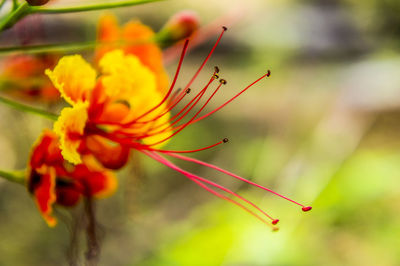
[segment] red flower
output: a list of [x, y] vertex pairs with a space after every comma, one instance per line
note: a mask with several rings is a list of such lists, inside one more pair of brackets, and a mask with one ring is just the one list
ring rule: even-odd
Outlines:
[[4, 91], [12, 95], [23, 98], [27, 100], [38, 100], [46, 102], [54, 102], [60, 100], [60, 95], [58, 91], [44, 74], [45, 69], [54, 67], [59, 59], [59, 56], [51, 54], [44, 54], [40, 55], [19, 55], [11, 56], [5, 59], [3, 64], [3, 72], [1, 75], [2, 86]]
[[27, 184], [29, 192], [33, 194], [39, 210], [50, 227], [56, 225], [56, 220], [52, 215], [52, 209], [54, 204], [65, 206], [72, 206], [76, 205], [82, 196], [91, 197], [102, 197], [110, 194], [116, 189], [116, 181], [114, 175], [97, 164], [91, 156], [85, 156], [82, 164], [72, 165], [64, 160], [61, 154], [59, 147], [58, 137], [51, 131], [45, 130], [32, 151], [29, 163], [29, 172], [27, 178]]
[[[100, 60], [101, 75], [97, 75], [94, 69], [78, 55], [63, 57], [53, 71], [48, 69], [47, 73], [63, 96], [73, 107], [65, 107], [53, 128], [60, 139], [62, 153], [65, 159], [73, 163], [80, 163], [85, 152], [92, 153], [91, 149], [86, 145], [89, 138], [97, 138], [110, 141], [115, 147], [128, 148], [139, 151], [159, 162], [180, 173], [211, 193], [235, 204], [267, 224], [275, 225], [278, 221], [250, 201], [227, 188], [209, 180], [191, 173], [182, 169], [163, 156], [168, 156], [202, 165], [221, 172], [242, 181], [267, 191], [301, 206], [303, 211], [307, 211], [312, 208], [303, 205], [262, 186], [213, 165], [181, 155], [208, 149], [227, 142], [226, 138], [206, 147], [192, 150], [171, 150], [161, 149], [161, 145], [169, 141], [187, 127], [210, 116], [228, 104], [254, 85], [265, 78], [270, 76], [270, 70], [261, 76], [223, 104], [210, 112], [200, 115], [205, 108], [215, 95], [227, 82], [219, 77], [219, 70], [216, 66], [208, 81], [193, 97], [185, 106], [179, 107], [182, 100], [191, 92], [190, 88], [209, 59], [220, 41], [226, 28], [225, 27], [211, 51], [190, 80], [182, 90], [173, 92], [189, 42], [185, 42], [173, 81], [166, 93], [162, 95], [155, 84], [155, 74], [134, 55], [125, 53], [121, 50], [114, 50], [106, 53]], [[207, 90], [213, 90], [204, 103], [200, 102], [206, 95]], [[220, 190], [233, 196], [233, 200], [224, 194]], [[199, 109], [191, 114], [195, 107]], [[175, 115], [170, 115], [171, 111], [175, 111]], [[271, 223], [267, 222], [265, 218], [270, 219]], [[211, 89], [218, 79], [217, 85]]]

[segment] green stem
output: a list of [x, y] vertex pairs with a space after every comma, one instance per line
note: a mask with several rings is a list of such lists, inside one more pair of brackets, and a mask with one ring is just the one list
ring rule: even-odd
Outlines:
[[21, 19], [27, 15], [36, 13], [49, 14], [67, 13], [76, 12], [80, 12], [96, 10], [115, 8], [121, 7], [132, 6], [159, 1], [163, 0], [128, 0], [124, 1], [121, 1], [106, 3], [88, 5], [69, 7], [58, 7], [36, 6], [31, 6], [26, 2], [20, 5], [15, 6], [15, 9], [7, 15], [2, 19], [0, 21], [0, 32], [12, 26]]
[[42, 53], [61, 52], [65, 52], [77, 50], [81, 50], [92, 49], [96, 47], [97, 43], [98, 42], [92, 41], [86, 41], [88, 42], [83, 42], [63, 44], [52, 44], [38, 45], [11, 47], [4, 47], [0, 48], [0, 54], [4, 54], [16, 52], [21, 52], [34, 54], [35, 53]]
[[152, 39], [139, 41], [129, 41], [131, 42], [123, 41], [106, 42], [90, 41], [73, 43], [61, 44], [50, 44], [38, 45], [26, 46], [10, 47], [6, 47], [0, 48], [0, 55], [15, 52], [21, 52], [33, 54], [38, 53], [64, 52], [93, 49], [98, 46], [109, 45], [137, 45], [150, 43], [155, 42], [156, 38]]
[[24, 185], [25, 183], [25, 172], [24, 170], [18, 171], [13, 171], [11, 172], [0, 170], [0, 177], [1, 177], [7, 180], [12, 182], [17, 183]]
[[30, 8], [27, 2], [25, 2], [17, 7], [17, 8], [0, 20], [0, 31], [2, 31], [12, 26], [21, 19], [29, 13]]
[[0, 102], [8, 105], [19, 110], [30, 113], [35, 114], [54, 121], [57, 120], [58, 116], [57, 115], [46, 111], [22, 104], [5, 98], [1, 96], [0, 97]]
[[96, 10], [115, 8], [122, 7], [138, 5], [148, 3], [159, 1], [163, 1], [161, 0], [127, 0], [125, 1], [115, 1], [113, 2], [96, 4], [79, 6], [69, 7], [45, 7], [47, 6], [32, 7], [30, 8], [29, 13], [41, 13], [52, 14], [63, 13], [80, 12]]
[[18, 0], [13, 0], [13, 3], [12, 10], [16, 10], [18, 7]]

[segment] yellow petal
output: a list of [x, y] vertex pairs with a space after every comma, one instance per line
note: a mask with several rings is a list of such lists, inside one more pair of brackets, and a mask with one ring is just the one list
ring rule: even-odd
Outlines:
[[[122, 50], [113, 50], [113, 51], [106, 53], [102, 58], [99, 63], [101, 69], [104, 74], [102, 81], [108, 96], [116, 100], [124, 100], [132, 104], [131, 100], [136, 98], [135, 102], [140, 101], [147, 98], [151, 98], [158, 94], [156, 87], [156, 78], [153, 72], [149, 68], [142, 64], [138, 57], [134, 55], [125, 55]], [[141, 110], [135, 110], [138, 112]]]
[[67, 107], [62, 110], [61, 114], [57, 120], [54, 125], [54, 129], [55, 133], [59, 136], [60, 140], [61, 153], [64, 159], [74, 164], [78, 164], [82, 162], [81, 157], [78, 151], [80, 145], [83, 137], [84, 131], [85, 126], [88, 118], [87, 107], [88, 109], [88, 102], [83, 103], [81, 102], [76, 104], [72, 107]]
[[72, 105], [87, 100], [89, 92], [94, 88], [96, 81], [96, 71], [79, 55], [63, 56], [53, 70], [47, 69], [45, 72], [50, 79], [54, 85], [60, 92], [62, 96], [66, 101]]

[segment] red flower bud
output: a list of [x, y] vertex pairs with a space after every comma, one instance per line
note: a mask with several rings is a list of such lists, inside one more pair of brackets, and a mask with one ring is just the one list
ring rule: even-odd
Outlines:
[[192, 11], [183, 11], [176, 14], [172, 17], [170, 19], [164, 26], [158, 34], [161, 41], [168, 45], [176, 42], [180, 40], [188, 37], [199, 28], [199, 19], [196, 13]]
[[39, 6], [44, 5], [50, 1], [48, 0], [26, 0], [26, 3], [27, 1], [29, 5], [34, 6]]

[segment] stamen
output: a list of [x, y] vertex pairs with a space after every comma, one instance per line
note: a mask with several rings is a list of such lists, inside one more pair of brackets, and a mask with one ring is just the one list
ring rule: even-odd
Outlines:
[[[153, 133], [144, 135], [137, 139], [141, 139], [153, 136], [165, 132], [170, 129], [185, 117], [194, 107], [200, 100], [209, 86], [213, 81], [215, 79], [211, 78], [207, 84], [193, 99], [176, 114], [167, 121], [151, 129], [151, 131], [153, 131], [165, 125], [169, 125], [163, 129]], [[179, 118], [178, 117], [189, 107], [189, 109]], [[165, 141], [172, 136], [169, 137], [159, 142], [160, 143]], [[171, 123], [176, 118], [178, 118], [178, 119]], [[157, 145], [155, 144], [150, 144], [153, 145]], [[192, 102], [195, 101], [194, 103]]]
[[[252, 206], [259, 211], [268, 218], [275, 221], [272, 217], [258, 207], [258, 206], [234, 192], [216, 183], [196, 175], [186, 171], [180, 168], [160, 155], [153, 153], [143, 151], [145, 154], [154, 159], [176, 171], [179, 172], [189, 178], [189, 179], [198, 181], [197, 184], [199, 184], [198, 182], [206, 183], [224, 191], [236, 197]], [[260, 220], [266, 224], [270, 226], [270, 224], [253, 212], [241, 204], [209, 188], [205, 185], [201, 187], [205, 188], [208, 191], [219, 197], [227, 200], [239, 206]]]
[[[223, 35], [226, 30], [226, 27], [223, 27], [223, 31], [222, 31], [214, 45], [205, 59], [196, 72], [192, 78], [186, 86], [185, 89], [189, 88], [198, 76], [201, 71], [202, 70], [209, 59], [218, 45]], [[219, 68], [215, 69], [219, 71]]]
[[221, 144], [225, 142], [223, 140], [216, 143], [202, 148], [191, 150], [175, 150], [177, 151], [169, 150], [165, 150], [150, 148], [151, 145], [149, 145], [143, 148], [143, 149], [148, 150], [155, 151], [163, 153], [168, 153], [166, 154], [173, 153], [191, 153], [206, 150], [212, 148]]
[[173, 89], [177, 80], [183, 61], [185, 55], [188, 47], [189, 41], [189, 39], [186, 39], [184, 44], [180, 58], [174, 78], [167, 93], [164, 97], [161, 102], [135, 119], [127, 124], [132, 124], [152, 112], [159, 107], [167, 100]]
[[[195, 114], [189, 121], [182, 125], [177, 127], [179, 129], [172, 134], [166, 138], [154, 144], [149, 144], [150, 146], [158, 144], [163, 142], [169, 139], [177, 134], [181, 131], [187, 126], [191, 124], [191, 121], [193, 121], [207, 105], [209, 102], [214, 96], [221, 86], [223, 84], [220, 84], [215, 90], [209, 98], [203, 105]], [[186, 112], [183, 117], [181, 117], [178, 121], [184, 117], [189, 112]], [[170, 125], [173, 126], [177, 121]], [[193, 106], [190, 108], [193, 108], [194, 104]], [[190, 110], [191, 109], [187, 110], [190, 111]]]
[[[185, 96], [191, 92], [190, 88], [188, 88], [185, 94], [181, 94], [180, 98], [178, 100], [172, 101], [170, 105], [167, 107], [165, 111], [153, 118], [145, 121], [136, 121], [135, 124], [141, 125], [151, 123], [149, 122], [154, 122], [171, 111], [173, 109], [174, 109], [177, 104], [182, 101]], [[121, 126], [125, 127], [123, 128], [132, 127], [132, 125], [128, 124], [126, 124]], [[168, 123], [169, 121], [168, 119], [168, 121], [162, 124], [157, 127], [156, 128], [158, 128]], [[175, 98], [178, 96], [174, 96]], [[152, 129], [153, 131], [155, 128]], [[117, 131], [120, 132], [122, 131]]]
[[238, 93], [233, 97], [217, 108], [210, 112], [192, 121], [191, 120], [191, 124], [195, 123], [211, 115], [224, 107], [235, 99], [239, 96], [244, 92], [250, 88], [261, 80], [266, 77], [269, 77], [270, 73], [269, 69], [267, 72], [267, 73], [262, 76], [246, 87], [241, 91]]
[[308, 206], [306, 206], [295, 201], [276, 192], [272, 190], [253, 182], [237, 175], [221, 168], [217, 166], [201, 161], [196, 159], [180, 155], [172, 153], [165, 153], [168, 155], [172, 157], [199, 164], [213, 169], [235, 178], [252, 185], [269, 192], [274, 194], [295, 204], [301, 206], [303, 211], [308, 211], [312, 209], [312, 207]]
[[223, 141], [223, 143], [226, 143], [230, 140], [228, 138], [224, 138]]
[[220, 71], [219, 67], [217, 66], [215, 66], [214, 69], [215, 73], [219, 73]]
[[220, 83], [224, 85], [228, 84], [226, 83], [228, 82], [224, 79], [220, 79]]

